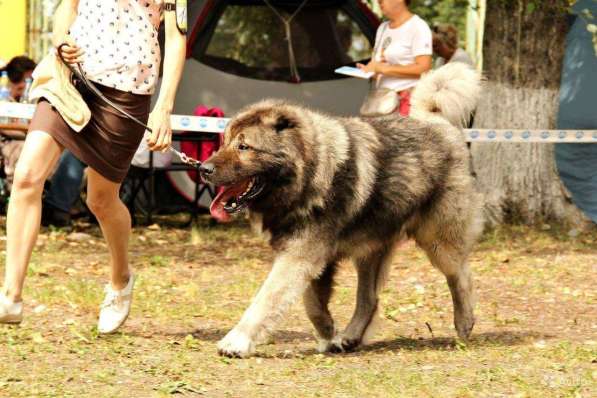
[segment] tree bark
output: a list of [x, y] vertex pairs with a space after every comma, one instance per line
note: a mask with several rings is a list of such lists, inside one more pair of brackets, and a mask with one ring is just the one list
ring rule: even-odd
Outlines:
[[[492, 0], [487, 2], [486, 25], [484, 35], [484, 74], [487, 80], [475, 118], [475, 128], [498, 128], [555, 129], [561, 71], [568, 23], [567, 0]], [[485, 196], [487, 218], [490, 225], [507, 222], [531, 224], [554, 221], [568, 225], [578, 225], [586, 219], [572, 203], [556, 172], [552, 144], [506, 143], [472, 143], [471, 150], [478, 187]]]

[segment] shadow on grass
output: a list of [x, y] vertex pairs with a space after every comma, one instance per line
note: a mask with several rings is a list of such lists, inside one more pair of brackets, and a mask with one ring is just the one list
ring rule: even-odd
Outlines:
[[[380, 353], [392, 351], [418, 351], [431, 350], [442, 351], [465, 350], [488, 347], [508, 347], [528, 344], [538, 339], [549, 339], [555, 337], [548, 334], [532, 331], [521, 332], [504, 330], [499, 332], [490, 332], [473, 335], [468, 343], [464, 344], [459, 342], [456, 338], [446, 337], [424, 338], [416, 339], [404, 337], [400, 337], [396, 339], [376, 342], [368, 345], [362, 346], [353, 351], [344, 353], [328, 353], [324, 355], [343, 357], [341, 356], [353, 357], [357, 357], [369, 355], [372, 353]], [[308, 356], [320, 354], [315, 348], [298, 351], [289, 355], [289, 352], [281, 352], [271, 355], [262, 354], [258, 352], [255, 356], [267, 358], [290, 359], [297, 356]]]
[[[165, 335], [177, 338], [183, 338], [188, 335], [192, 335], [196, 339], [204, 341], [216, 342], [223, 338], [227, 334], [230, 329], [208, 328], [198, 329], [193, 331], [185, 332], [163, 333]], [[299, 340], [309, 340], [313, 339], [313, 334], [304, 332], [294, 331], [274, 331], [271, 341], [283, 343], [292, 342]], [[162, 333], [153, 333], [157, 335]]]
[[[340, 354], [329, 354], [329, 355], [352, 356], [361, 356], [371, 353], [402, 350], [409, 351], [437, 350], [444, 351], [490, 347], [505, 347], [529, 344], [538, 339], [549, 339], [555, 337], [549, 334], [533, 331], [513, 331], [506, 330], [502, 331], [474, 334], [466, 344], [459, 342], [456, 338], [448, 337], [421, 338], [417, 339], [401, 337], [395, 339], [375, 342], [358, 348], [354, 351]], [[257, 352], [257, 357], [286, 358], [315, 355], [319, 352], [315, 349], [316, 343], [313, 334], [299, 331], [283, 331], [277, 330], [268, 344], [287, 343], [298, 343], [309, 339], [313, 344], [313, 348], [296, 351], [289, 355], [288, 351], [269, 355]], [[229, 329], [208, 328], [187, 332], [165, 333], [169, 336], [183, 338], [190, 334], [195, 338], [203, 341], [216, 342], [226, 335]]]
[[455, 338], [447, 337], [421, 338], [417, 339], [402, 337], [392, 340], [382, 341], [361, 347], [352, 354], [357, 354], [367, 352], [373, 352], [399, 350], [417, 351], [422, 350], [450, 350], [460, 348], [473, 348], [509, 346], [514, 346], [527, 344], [537, 339], [548, 339], [554, 337], [548, 334], [532, 331], [510, 331], [507, 330], [498, 332], [489, 332], [477, 334], [473, 334], [467, 343], [461, 343]]
[[[362, 356], [374, 353], [405, 350], [403, 351], [415, 351], [434, 350], [441, 351], [464, 350], [488, 347], [507, 347], [528, 344], [538, 339], [549, 339], [555, 337], [548, 334], [532, 331], [523, 332], [506, 330], [498, 332], [490, 332], [473, 335], [470, 340], [466, 344], [459, 342], [456, 338], [446, 337], [425, 338], [413, 339], [414, 338], [401, 337], [391, 340], [381, 341], [362, 346], [350, 352], [335, 354], [329, 353], [325, 355], [333, 356]], [[307, 349], [296, 353], [305, 356], [318, 354], [318, 351], [314, 349]], [[282, 358], [286, 358], [288, 354], [277, 354], [273, 357]]]

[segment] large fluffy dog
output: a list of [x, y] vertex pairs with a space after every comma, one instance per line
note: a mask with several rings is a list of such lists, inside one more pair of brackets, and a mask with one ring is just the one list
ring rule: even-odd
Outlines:
[[[247, 207], [255, 224], [268, 233], [277, 255], [269, 276], [238, 324], [217, 344], [221, 355], [246, 357], [254, 352], [256, 342], [264, 338], [291, 305], [302, 295], [308, 316], [315, 326], [322, 351], [343, 351], [352, 349], [359, 345], [377, 310], [378, 298], [396, 241], [411, 236], [427, 254], [432, 264], [445, 274], [453, 298], [455, 326], [459, 337], [467, 339], [474, 325], [471, 276], [466, 259], [480, 230], [480, 204], [470, 176], [468, 154], [460, 126], [474, 108], [480, 89], [478, 74], [462, 64], [450, 64], [423, 77], [412, 96], [412, 117], [348, 118], [334, 117], [282, 101], [268, 100], [250, 106], [233, 118], [226, 129], [224, 146], [202, 166], [201, 173], [208, 182], [227, 187], [214, 201], [211, 208], [212, 215], [222, 220]], [[345, 331], [337, 332], [328, 307], [337, 262], [346, 259], [352, 260], [358, 272], [358, 297], [353, 317]]]

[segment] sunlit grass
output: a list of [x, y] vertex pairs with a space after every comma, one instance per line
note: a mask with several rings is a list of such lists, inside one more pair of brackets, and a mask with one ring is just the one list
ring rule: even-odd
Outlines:
[[[99, 336], [95, 324], [109, 273], [107, 250], [97, 229], [85, 230], [91, 237], [84, 241], [73, 241], [63, 231], [44, 231], [33, 257], [25, 289], [25, 321], [19, 326], [0, 326], [0, 396], [50, 396], [147, 397], [152, 396], [273, 397], [591, 397], [597, 389], [597, 295], [594, 288], [597, 276], [597, 233], [583, 233], [575, 237], [555, 227], [505, 227], [486, 233], [470, 258], [478, 294], [477, 321], [471, 342], [464, 343], [454, 339], [451, 298], [444, 278], [412, 243], [404, 245], [396, 255], [389, 280], [381, 296], [380, 329], [372, 343], [349, 355], [318, 355], [310, 324], [298, 304], [278, 327], [271, 343], [258, 347], [259, 357], [239, 361], [216, 356], [215, 344], [240, 317], [269, 271], [273, 255], [266, 242], [252, 233], [244, 223], [213, 227], [204, 219], [196, 227], [183, 230], [164, 227], [157, 229], [137, 228], [131, 240], [131, 263], [137, 277], [132, 314], [124, 327], [115, 335]], [[342, 264], [331, 309], [340, 328], [350, 319], [355, 300], [356, 276], [350, 264]]]

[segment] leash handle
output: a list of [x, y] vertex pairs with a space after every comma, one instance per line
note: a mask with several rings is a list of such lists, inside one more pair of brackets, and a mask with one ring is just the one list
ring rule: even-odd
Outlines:
[[[65, 60], [62, 55], [62, 47], [70, 45], [66, 42], [61, 44], [56, 48], [57, 54], [60, 59], [67, 67], [71, 72], [82, 84], [86, 86], [89, 91], [125, 117], [144, 128], [151, 133], [152, 129], [147, 125], [121, 108], [103, 95], [99, 89], [90, 81], [85, 76], [80, 64], [76, 63], [76, 68]], [[167, 148], [173, 152], [179, 157], [182, 162], [191, 166], [200, 166], [201, 162], [175, 149], [171, 145]]]

